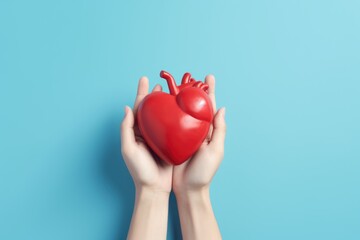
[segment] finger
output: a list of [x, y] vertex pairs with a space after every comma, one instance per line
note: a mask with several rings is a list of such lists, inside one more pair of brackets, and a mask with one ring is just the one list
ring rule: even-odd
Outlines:
[[161, 92], [162, 90], [162, 86], [158, 84], [156, 84], [152, 91], [153, 92]]
[[212, 147], [213, 147], [218, 150], [223, 150], [224, 146], [226, 132], [225, 113], [225, 108], [222, 108], [218, 110], [214, 118], [213, 125], [213, 132], [211, 141], [209, 145]]
[[121, 125], [121, 146], [123, 151], [127, 151], [128, 150], [133, 146], [134, 146], [136, 142], [135, 138], [134, 129], [134, 115], [132, 110], [130, 107], [126, 106], [125, 109], [125, 115]]
[[140, 103], [143, 99], [148, 93], [149, 87], [149, 82], [148, 78], [144, 76], [139, 79], [138, 87], [137, 91], [137, 95], [135, 101], [133, 111], [136, 113], [138, 107]]
[[209, 86], [208, 91], [208, 95], [212, 103], [213, 110], [215, 113], [216, 109], [216, 105], [215, 92], [215, 78], [214, 76], [210, 74], [211, 75], [207, 75], [205, 79], [205, 83]]
[[211, 124], [209, 128], [209, 130], [206, 138], [204, 142], [205, 144], [209, 144], [211, 141], [213, 130], [213, 124]]
[[[208, 95], [211, 101], [213, 110], [215, 114], [216, 108], [215, 91], [215, 78], [214, 76], [210, 74], [211, 75], [207, 75], [205, 79], [205, 82], [208, 86]], [[213, 130], [213, 126], [211, 124], [206, 140], [208, 142], [210, 142], [212, 135]]]

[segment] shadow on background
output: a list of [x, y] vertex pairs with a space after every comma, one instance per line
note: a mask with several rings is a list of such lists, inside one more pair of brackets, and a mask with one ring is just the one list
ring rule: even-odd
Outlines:
[[169, 214], [168, 231], [168, 235], [167, 239], [180, 240], [182, 239], [181, 229], [178, 212], [176, 199], [174, 194], [172, 193], [171, 193], [169, 205]]
[[[121, 155], [121, 149], [120, 151], [121, 142], [119, 134], [122, 117], [114, 116], [106, 126], [104, 137], [104, 154], [102, 159], [100, 159], [101, 165], [106, 182], [112, 189], [115, 193], [114, 194], [119, 201], [120, 204], [117, 221], [115, 224], [115, 232], [108, 235], [115, 236], [111, 239], [121, 240], [126, 239], [129, 228], [135, 200], [135, 190], [133, 182], [126, 165]], [[167, 239], [171, 239], [178, 240], [182, 239], [180, 224], [176, 201], [174, 194], [171, 193], [169, 205], [169, 215]]]

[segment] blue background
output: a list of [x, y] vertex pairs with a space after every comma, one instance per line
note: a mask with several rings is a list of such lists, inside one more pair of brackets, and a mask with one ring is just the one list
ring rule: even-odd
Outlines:
[[[124, 239], [128, 229], [134, 201], [134, 186], [120, 155], [119, 128], [125, 104], [132, 105], [140, 75], [148, 75], [152, 87], [157, 83], [165, 85], [158, 75], [163, 68], [179, 79], [188, 70], [199, 80], [211, 72], [217, 77], [217, 106], [226, 106], [228, 129], [225, 158], [213, 182], [211, 192], [213, 205], [224, 239], [302, 239], [360, 239], [360, 32], [360, 1], [341, 0], [208, 1], [38, 1], [1, 0], [0, 6], [0, 239]], [[181, 239], [175, 200], [172, 195], [168, 239]]]

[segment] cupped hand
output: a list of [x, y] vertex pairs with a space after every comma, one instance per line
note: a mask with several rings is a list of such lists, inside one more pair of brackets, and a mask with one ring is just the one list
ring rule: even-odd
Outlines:
[[[136, 113], [139, 104], [148, 93], [149, 87], [149, 82], [146, 77], [142, 77], [139, 81], [137, 93], [133, 109], [127, 106], [125, 108], [125, 115], [121, 125], [121, 149], [124, 160], [134, 181], [136, 188], [146, 188], [157, 191], [171, 192], [172, 184], [172, 173], [173, 169], [172, 166], [158, 159], [148, 147], [145, 143], [141, 135], [135, 120]], [[162, 90], [160, 85], [156, 85], [153, 90], [153, 92]]]
[[[225, 108], [221, 108], [216, 113], [208, 135], [199, 149], [189, 160], [180, 165], [173, 167], [173, 190], [175, 194], [195, 190], [199, 190], [204, 188], [208, 188], [224, 156], [224, 145], [226, 132], [225, 113]], [[209, 94], [214, 110], [216, 109], [215, 94], [215, 78], [211, 75], [207, 75], [205, 81], [209, 87]]]

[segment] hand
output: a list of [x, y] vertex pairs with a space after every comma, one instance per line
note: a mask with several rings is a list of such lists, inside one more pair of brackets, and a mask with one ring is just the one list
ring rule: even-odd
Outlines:
[[[217, 170], [224, 156], [224, 145], [226, 128], [225, 119], [225, 109], [221, 108], [216, 113], [207, 138], [203, 143], [199, 150], [186, 162], [178, 166], [174, 166], [173, 173], [173, 190], [176, 196], [181, 224], [182, 235], [184, 240], [191, 239], [191, 240], [204, 239], [218, 240], [222, 239], [220, 231], [212, 207], [210, 199], [209, 188], [211, 181]], [[208, 85], [209, 96], [211, 100], [214, 110], [216, 109], [215, 96], [215, 80], [212, 75], [208, 75], [205, 80]]]
[[[182, 194], [188, 191], [194, 191], [208, 188], [212, 179], [216, 172], [224, 156], [224, 145], [226, 129], [225, 118], [225, 109], [222, 108], [216, 112], [213, 123], [211, 127], [207, 138], [193, 157], [182, 164], [174, 167], [173, 178], [173, 189], [176, 195]], [[207, 75], [205, 81], [209, 87], [209, 94], [214, 110], [216, 109], [215, 94], [215, 78], [211, 75]]]
[[[142, 77], [139, 81], [137, 94], [133, 110], [127, 106], [125, 108], [125, 115], [121, 127], [121, 148], [123, 157], [134, 181], [137, 190], [144, 188], [150, 189], [156, 191], [161, 191], [170, 193], [172, 185], [172, 166], [158, 159], [157, 158], [146, 145], [135, 122], [136, 112], [139, 104], [148, 93], [149, 86], [149, 82], [146, 77]], [[153, 92], [162, 90], [160, 85], [156, 85], [153, 90]]]
[[[145, 143], [136, 124], [135, 119], [137, 109], [139, 104], [148, 93], [149, 83], [147, 77], [142, 77], [139, 82], [137, 94], [133, 110], [127, 106], [125, 109], [125, 115], [121, 127], [121, 148], [123, 157], [132, 177], [136, 187], [136, 197], [133, 214], [127, 238], [129, 240], [136, 240], [140, 239], [144, 240], [159, 239], [159, 240], [166, 239], [167, 231], [168, 209], [169, 197], [172, 184], [172, 166], [161, 161], [152, 153]], [[157, 85], [152, 91], [161, 91], [161, 86]]]

